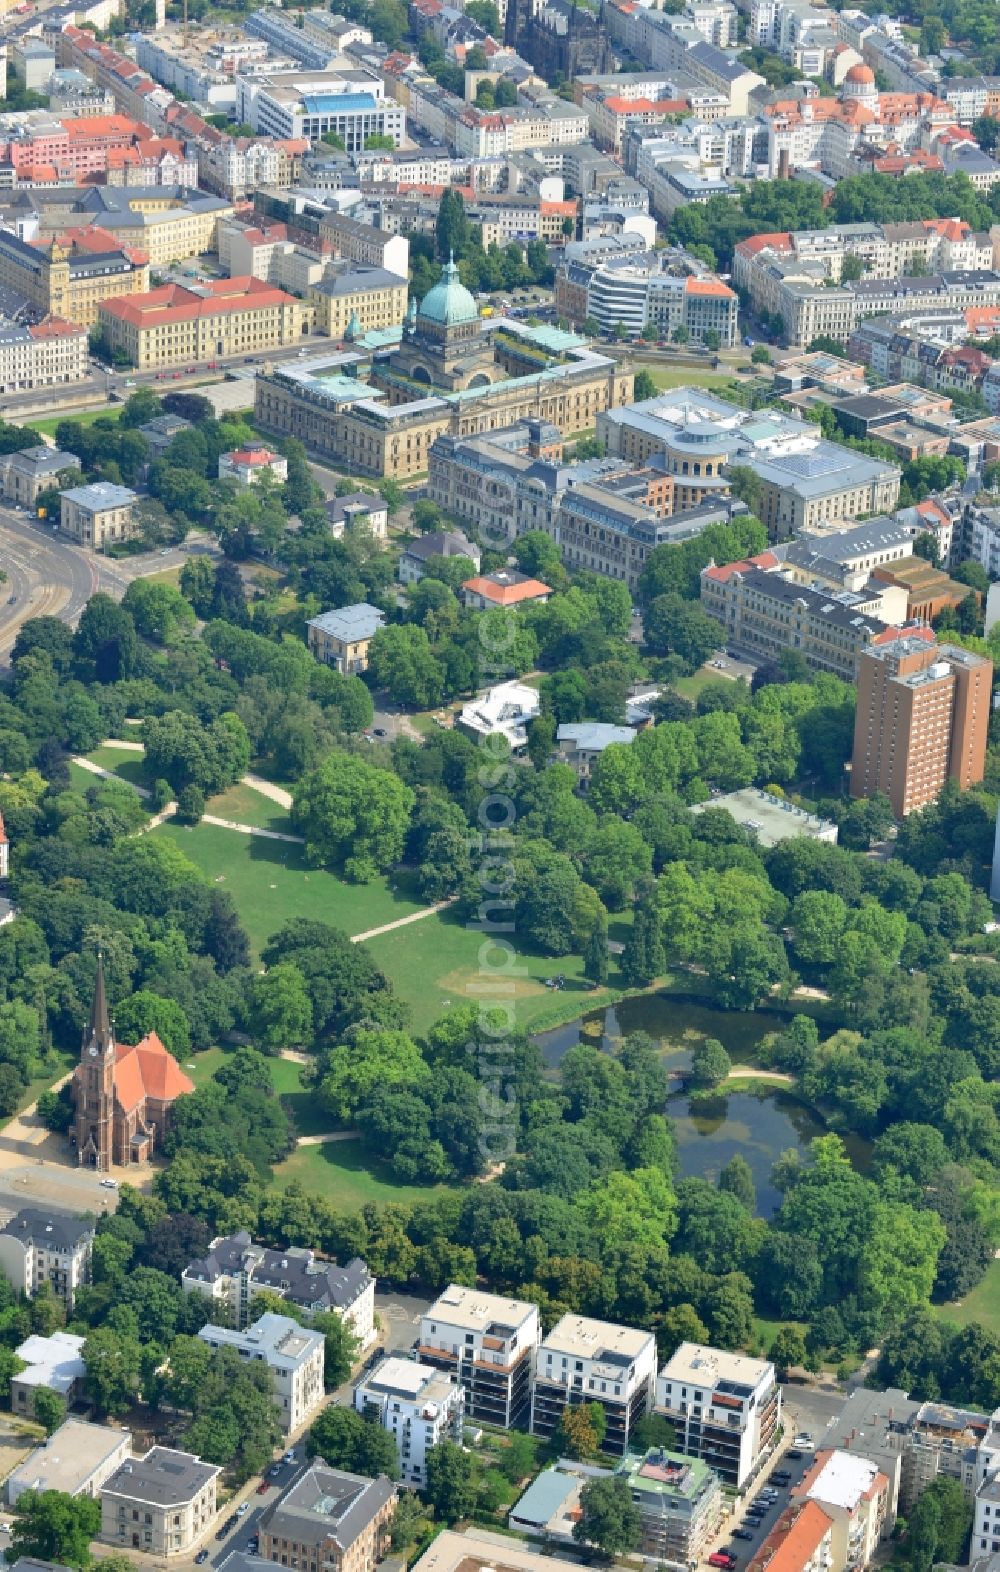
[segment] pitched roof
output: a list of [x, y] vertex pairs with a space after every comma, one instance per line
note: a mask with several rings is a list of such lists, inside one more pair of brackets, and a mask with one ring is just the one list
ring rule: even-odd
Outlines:
[[502, 570], [497, 573], [472, 577], [463, 583], [462, 589], [500, 606], [506, 606], [552, 594], [551, 588], [538, 580], [520, 575], [508, 570]]

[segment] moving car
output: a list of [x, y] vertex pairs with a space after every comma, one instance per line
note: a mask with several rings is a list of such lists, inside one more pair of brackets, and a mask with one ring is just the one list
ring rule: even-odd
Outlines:
[[210, 1552], [207, 1548], [203, 1548], [194, 1558], [196, 1565], [202, 1565], [208, 1560]]

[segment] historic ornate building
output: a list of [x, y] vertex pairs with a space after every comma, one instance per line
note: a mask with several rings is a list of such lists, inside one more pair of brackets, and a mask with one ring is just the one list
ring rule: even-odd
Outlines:
[[611, 44], [602, 9], [598, 15], [578, 5], [575, 0], [545, 0], [540, 6], [532, 0], [509, 0], [506, 16], [505, 39], [547, 82], [560, 75], [572, 82], [576, 76], [611, 73], [614, 64]]
[[401, 347], [389, 356], [384, 377], [376, 365], [371, 376], [373, 385], [384, 387], [393, 402], [403, 402], [414, 395], [412, 386], [400, 388], [400, 378], [430, 390], [450, 391], [488, 386], [505, 375], [496, 363], [489, 331], [485, 331], [474, 296], [460, 283], [458, 267], [452, 255], [438, 283], [426, 294], [418, 309], [414, 300], [404, 324]]
[[177, 1097], [193, 1091], [195, 1087], [153, 1032], [133, 1046], [116, 1043], [106, 1002], [103, 963], [99, 956], [91, 1019], [83, 1035], [80, 1062], [74, 1073], [72, 1089], [75, 1106], [74, 1137], [79, 1161], [105, 1171], [113, 1165], [144, 1164], [163, 1141]]

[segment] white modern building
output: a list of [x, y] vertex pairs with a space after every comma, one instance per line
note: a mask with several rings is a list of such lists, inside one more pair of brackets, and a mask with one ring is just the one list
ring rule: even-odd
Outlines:
[[500, 735], [505, 737], [513, 753], [517, 753], [527, 747], [527, 724], [540, 714], [540, 701], [538, 691], [524, 684], [512, 681], [490, 689], [463, 706], [456, 724], [458, 729], [475, 741], [487, 736]]
[[532, 1396], [531, 1433], [551, 1438], [567, 1405], [598, 1402], [604, 1410], [607, 1424], [602, 1449], [622, 1455], [627, 1451], [630, 1432], [650, 1407], [656, 1373], [656, 1347], [653, 1333], [567, 1313], [539, 1345]]
[[354, 1390], [354, 1408], [364, 1416], [375, 1419], [392, 1434], [396, 1444], [402, 1482], [421, 1490], [426, 1484], [426, 1458], [429, 1450], [443, 1440], [461, 1441], [465, 1391], [451, 1376], [432, 1366], [409, 1359], [390, 1357], [380, 1362]]
[[275, 1402], [283, 1429], [287, 1433], [298, 1429], [321, 1404], [324, 1393], [324, 1336], [303, 1326], [289, 1318], [269, 1312], [263, 1315], [251, 1326], [241, 1331], [210, 1324], [201, 1329], [198, 1336], [212, 1348], [232, 1348], [242, 1359], [262, 1361], [272, 1373]]
[[25, 1367], [11, 1378], [11, 1407], [14, 1413], [33, 1417], [35, 1393], [43, 1387], [65, 1398], [69, 1405], [81, 1390], [86, 1373], [82, 1352], [85, 1338], [60, 1330], [47, 1337], [37, 1334], [30, 1335], [14, 1352]]
[[773, 1447], [781, 1415], [781, 1394], [771, 1362], [687, 1342], [683, 1342], [657, 1376], [655, 1409], [675, 1426], [679, 1451], [707, 1461], [726, 1483], [741, 1489]]
[[832, 1547], [834, 1572], [859, 1572], [871, 1563], [887, 1525], [891, 1481], [868, 1459], [846, 1450], [824, 1450], [817, 1453], [812, 1465], [792, 1496], [816, 1502], [833, 1524]]
[[453, 1375], [464, 1390], [467, 1415], [506, 1428], [525, 1423], [530, 1410], [532, 1380], [541, 1331], [537, 1306], [452, 1283], [422, 1317], [417, 1353], [421, 1361]]
[[265, 447], [257, 448], [234, 450], [220, 455], [218, 462], [218, 479], [223, 480], [230, 479], [242, 486], [258, 485], [266, 474], [278, 485], [287, 481], [288, 465], [285, 457]]
[[96, 1500], [104, 1483], [131, 1454], [131, 1435], [129, 1431], [70, 1418], [57, 1428], [51, 1436], [8, 1476], [6, 1487], [8, 1504], [13, 1508], [24, 1491], [46, 1492], [54, 1490], [73, 1497], [86, 1496]]

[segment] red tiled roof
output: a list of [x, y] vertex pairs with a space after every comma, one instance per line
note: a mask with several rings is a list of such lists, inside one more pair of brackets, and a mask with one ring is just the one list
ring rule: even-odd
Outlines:
[[771, 551], [765, 551], [757, 556], [722, 565], [715, 565], [705, 570], [707, 576], [720, 583], [727, 583], [737, 572], [744, 573], [756, 568], [769, 570], [779, 566], [779, 560]]
[[237, 312], [293, 303], [293, 298], [280, 289], [250, 276], [239, 276], [229, 279], [213, 281], [202, 286], [198, 293], [175, 284], [166, 285], [148, 292], [102, 302], [101, 311], [140, 328], [145, 329], [171, 322], [216, 315], [222, 312]]
[[476, 576], [464, 582], [462, 588], [500, 606], [507, 606], [552, 593], [551, 588], [540, 581], [533, 579], [511, 585], [498, 585], [488, 577]]

